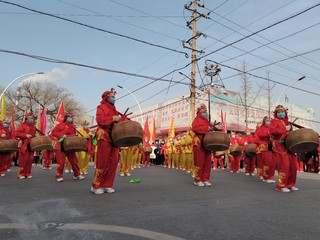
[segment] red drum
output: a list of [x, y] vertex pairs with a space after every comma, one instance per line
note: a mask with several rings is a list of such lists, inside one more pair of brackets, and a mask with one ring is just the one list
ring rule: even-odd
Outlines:
[[147, 154], [151, 154], [152, 152], [152, 147], [151, 146], [148, 146], [144, 147], [144, 153]]
[[250, 157], [252, 157], [256, 156], [256, 149], [257, 145], [255, 144], [247, 144], [245, 148], [245, 154]]
[[216, 151], [214, 154], [215, 157], [220, 157], [225, 155], [225, 151]]
[[302, 129], [295, 130], [287, 134], [286, 138], [285, 139], [285, 144], [289, 152], [294, 153], [302, 153], [309, 152], [313, 151], [317, 149], [319, 145], [319, 139], [318, 135], [314, 130], [305, 128], [300, 128]]
[[66, 152], [72, 152], [87, 151], [88, 143], [87, 144], [87, 139], [83, 137], [75, 136], [68, 136], [64, 139], [63, 144], [63, 151]]
[[18, 151], [18, 140], [10, 139], [6, 139], [8, 140], [2, 140], [0, 143], [0, 152], [7, 153], [15, 152]]
[[114, 125], [111, 132], [111, 137], [114, 145], [118, 147], [124, 147], [133, 146], [138, 144], [142, 142], [143, 136], [143, 130], [140, 123], [133, 121], [127, 120], [129, 121], [125, 121], [114, 124]]
[[236, 156], [240, 156], [242, 153], [242, 146], [241, 146], [238, 144], [233, 144], [230, 149], [230, 151], [231, 155]]
[[228, 149], [230, 144], [230, 140], [229, 136], [225, 133], [218, 131], [214, 131], [216, 132], [210, 132], [206, 133], [203, 139], [203, 144], [206, 150], [211, 151], [224, 151]]
[[29, 146], [31, 151], [40, 151], [45, 149], [52, 150], [53, 150], [52, 142], [49, 136], [39, 136], [31, 139]]

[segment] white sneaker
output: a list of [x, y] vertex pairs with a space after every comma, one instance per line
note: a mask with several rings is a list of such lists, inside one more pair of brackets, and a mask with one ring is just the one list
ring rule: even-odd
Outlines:
[[251, 174], [247, 173], [244, 175], [248, 176]]
[[83, 180], [85, 177], [82, 175], [78, 175], [80, 176], [73, 176], [73, 179], [76, 180]]
[[106, 193], [113, 193], [116, 191], [112, 188], [102, 188], [102, 191]]
[[30, 179], [33, 177], [30, 175], [25, 178]]
[[206, 181], [207, 182], [203, 182], [204, 186], [208, 186], [206, 187], [213, 185], [211, 183]]
[[84, 175], [88, 175], [88, 173], [86, 172], [83, 173]]
[[0, 175], [1, 177], [5, 177], [5, 174], [4, 173]]
[[98, 189], [91, 187], [91, 192], [98, 195], [101, 194], [105, 193], [104, 192], [102, 188], [96, 188]]
[[11, 169], [7, 169], [7, 172], [11, 172]]
[[289, 189], [292, 191], [296, 191], [300, 190], [296, 187], [294, 186]]
[[25, 176], [21, 176], [17, 178], [20, 180], [25, 179]]
[[56, 181], [59, 182], [63, 182], [63, 178], [57, 178]]
[[268, 183], [275, 183], [275, 181], [273, 180], [269, 179], [264, 182]]
[[67, 169], [65, 169], [65, 173], [69, 173], [71, 172]]
[[251, 173], [251, 176], [255, 176], [255, 174], [253, 173]]
[[120, 173], [120, 176], [123, 177], [126, 175], [124, 173]]
[[286, 193], [290, 192], [290, 189], [286, 188], [284, 188], [280, 189], [276, 188], [276, 191], [280, 191], [284, 193]]
[[48, 168], [44, 167], [43, 166], [43, 170], [46, 170]]
[[129, 173], [127, 173], [126, 176], [131, 176], [131, 174]]
[[201, 187], [205, 186], [203, 182], [199, 181], [200, 182], [194, 182], [194, 185]]

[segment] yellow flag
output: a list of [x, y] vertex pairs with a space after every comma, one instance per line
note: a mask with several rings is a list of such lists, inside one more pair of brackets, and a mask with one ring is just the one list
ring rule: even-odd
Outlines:
[[172, 116], [172, 117], [168, 133], [168, 138], [174, 138], [175, 137], [174, 124], [174, 116]]
[[6, 118], [6, 108], [5, 101], [5, 97], [3, 94], [1, 101], [1, 120], [5, 120]]

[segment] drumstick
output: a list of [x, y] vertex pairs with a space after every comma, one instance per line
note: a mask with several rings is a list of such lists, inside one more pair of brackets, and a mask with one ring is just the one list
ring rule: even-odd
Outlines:
[[123, 115], [127, 115], [126, 114], [129, 109], [130, 108], [127, 108]]

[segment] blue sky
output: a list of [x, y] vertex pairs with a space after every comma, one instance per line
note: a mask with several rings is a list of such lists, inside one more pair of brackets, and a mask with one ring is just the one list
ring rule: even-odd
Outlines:
[[[191, 31], [186, 26], [186, 21], [190, 21], [191, 13], [183, 8], [189, 1], [177, 0], [164, 0], [160, 1], [150, 0], [97, 0], [91, 1], [77, 0], [52, 0], [48, 1], [38, 0], [15, 0], [10, 2], [24, 7], [58, 16], [96, 28], [94, 29], [23, 9], [0, 1], [0, 49], [51, 58], [113, 70], [157, 78], [164, 76], [166, 80], [180, 81], [186, 84], [173, 84], [163, 81], [154, 81], [149, 79], [59, 63], [46, 62], [14, 54], [0, 52], [1, 86], [5, 86], [15, 78], [26, 73], [42, 71], [46, 73], [44, 77], [69, 90], [88, 110], [88, 114], [95, 115], [95, 108], [99, 103], [102, 92], [114, 86], [118, 93], [117, 109], [124, 111], [128, 106], [132, 112], [138, 110], [133, 98], [123, 90], [115, 86], [120, 85], [133, 92], [144, 108], [157, 103], [189, 92], [189, 80], [175, 71], [169, 75], [173, 70], [181, 68], [184, 74], [190, 75], [191, 67], [182, 68], [192, 61], [179, 52], [185, 52], [191, 55], [190, 50], [182, 47], [181, 41], [191, 38]], [[227, 89], [234, 91], [240, 91], [240, 78], [234, 69], [241, 69], [242, 63], [246, 62], [249, 73], [264, 78], [269, 74], [271, 80], [290, 85], [303, 75], [307, 77], [294, 85], [297, 89], [287, 89], [286, 94], [290, 103], [314, 108], [316, 115], [316, 120], [320, 122], [319, 92], [320, 60], [319, 50], [320, 22], [319, 6], [294, 17], [294, 15], [316, 5], [318, 1], [309, 0], [301, 1], [286, 0], [280, 1], [229, 0], [211, 1], [201, 1], [206, 7], [197, 9], [202, 13], [210, 12], [210, 19], [201, 18], [197, 23], [197, 31], [207, 34], [207, 38], [199, 37], [197, 43], [197, 49], [205, 51], [207, 56], [199, 55], [198, 67], [201, 71], [208, 59], [222, 64], [220, 75]], [[96, 30], [97, 28], [157, 45], [162, 47], [156, 47], [101, 31]], [[248, 79], [253, 83], [253, 94], [265, 80], [252, 76]], [[272, 91], [272, 96], [275, 101], [286, 86], [276, 84]], [[201, 83], [200, 75], [197, 74], [197, 86]], [[290, 19], [278, 24], [277, 23], [291, 17]]]

